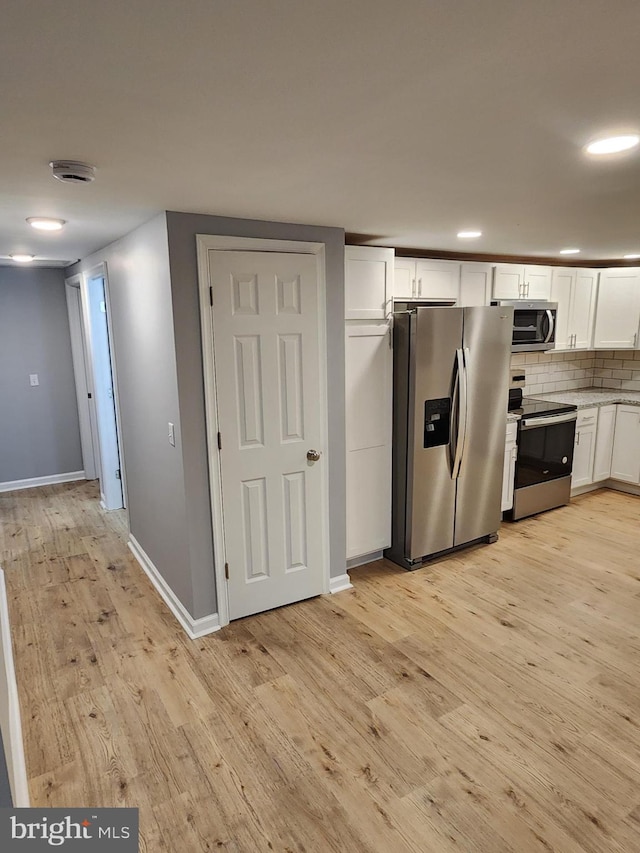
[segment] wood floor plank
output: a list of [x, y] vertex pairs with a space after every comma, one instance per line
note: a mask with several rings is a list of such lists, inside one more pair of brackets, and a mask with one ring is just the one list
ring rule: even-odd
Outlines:
[[502, 527], [498, 543], [460, 552], [410, 574], [383, 560], [351, 571], [354, 589], [241, 620], [197, 642], [188, 640], [127, 549], [127, 513], [101, 511], [95, 483], [73, 483], [0, 495], [0, 562], [6, 573], [32, 802], [37, 806], [139, 806], [142, 853], [220, 851], [255, 853], [635, 853], [640, 844], [640, 500], [605, 490], [584, 495], [564, 508]]

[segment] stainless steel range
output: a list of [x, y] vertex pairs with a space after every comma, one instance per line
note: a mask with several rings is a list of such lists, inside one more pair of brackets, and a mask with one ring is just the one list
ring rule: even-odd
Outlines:
[[521, 415], [518, 427], [518, 448], [516, 462], [513, 508], [508, 516], [512, 521], [569, 503], [571, 488], [571, 480], [577, 413], [577, 406], [525, 397], [520, 399], [520, 406], [513, 407], [514, 391], [510, 391], [510, 409]]

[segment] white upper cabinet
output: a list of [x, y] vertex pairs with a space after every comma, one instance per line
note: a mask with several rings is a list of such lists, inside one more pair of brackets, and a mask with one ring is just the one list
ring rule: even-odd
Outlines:
[[460, 294], [459, 305], [464, 306], [485, 306], [490, 304], [491, 296], [492, 265], [487, 263], [463, 262], [461, 266], [460, 285]]
[[417, 260], [417, 298], [433, 300], [459, 300], [460, 290], [460, 263], [451, 261], [425, 260]]
[[640, 268], [612, 268], [601, 271], [598, 292], [593, 347], [605, 349], [632, 349], [638, 347], [638, 334], [640, 322]]
[[460, 293], [460, 262], [423, 259], [396, 258], [395, 263], [394, 284], [393, 297], [398, 300], [405, 299], [455, 301], [458, 302]]
[[416, 261], [408, 258], [396, 258], [394, 265], [394, 280], [393, 295], [395, 299], [412, 299], [416, 298], [417, 281], [416, 270]]
[[598, 270], [577, 268], [554, 268], [552, 271], [551, 300], [558, 303], [556, 323], [556, 349], [591, 349], [598, 276]]
[[551, 268], [546, 266], [507, 264], [497, 264], [494, 270], [493, 295], [494, 299], [518, 299], [549, 300], [551, 291]]
[[394, 266], [394, 249], [371, 247], [358, 247], [346, 246], [345, 251], [345, 319], [385, 319], [389, 310], [389, 303], [393, 290]]

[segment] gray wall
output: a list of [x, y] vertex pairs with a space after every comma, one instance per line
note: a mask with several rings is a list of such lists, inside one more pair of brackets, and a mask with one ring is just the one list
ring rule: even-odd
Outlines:
[[[183, 438], [181, 434], [166, 221], [164, 213], [123, 238], [68, 269], [67, 275], [87, 271], [106, 261], [119, 400], [130, 531], [191, 615], [214, 612], [213, 569], [209, 564], [210, 588], [194, 596], [181, 447]], [[167, 440], [168, 422], [176, 424], [176, 446], [172, 447]]]
[[[83, 467], [63, 269], [0, 267], [0, 483], [79, 471]], [[40, 384], [36, 388], [29, 385], [29, 374], [38, 373]]]
[[344, 233], [342, 229], [172, 212], [167, 212], [179, 394], [182, 420], [184, 473], [195, 598], [205, 600], [211, 586], [212, 543], [203, 372], [201, 347], [196, 242], [196, 234], [222, 235], [317, 242], [325, 244], [327, 291], [327, 332], [329, 403], [329, 482], [330, 496], [331, 576], [341, 575], [346, 571], [345, 490], [344, 304]]

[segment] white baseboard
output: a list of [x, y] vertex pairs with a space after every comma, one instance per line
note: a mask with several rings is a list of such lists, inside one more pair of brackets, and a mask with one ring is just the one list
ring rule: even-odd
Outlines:
[[345, 574], [330, 578], [329, 592], [332, 594], [337, 593], [352, 588], [349, 576], [346, 572]]
[[383, 559], [384, 553], [381, 549], [377, 551], [351, 558], [347, 560], [347, 570], [378, 560]]
[[0, 568], [0, 724], [13, 803], [15, 808], [28, 808], [30, 803], [22, 734], [21, 717], [12, 648], [7, 597], [4, 573]]
[[589, 492], [604, 488], [638, 496], [640, 495], [640, 486], [633, 484], [624, 482], [619, 480], [608, 479], [606, 480], [576, 488], [571, 490], [571, 497], [576, 497]]
[[136, 559], [162, 598], [187, 634], [192, 639], [196, 639], [221, 629], [218, 613], [214, 613], [198, 619], [194, 619], [174, 593], [134, 536], [130, 535], [128, 546]]
[[13, 481], [0, 482], [0, 492], [5, 492], [17, 490], [27, 489], [56, 484], [69, 482], [86, 479], [84, 471], [76, 471], [40, 477]]

